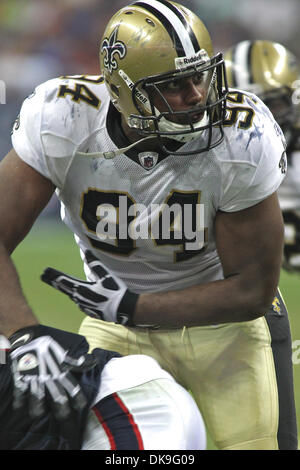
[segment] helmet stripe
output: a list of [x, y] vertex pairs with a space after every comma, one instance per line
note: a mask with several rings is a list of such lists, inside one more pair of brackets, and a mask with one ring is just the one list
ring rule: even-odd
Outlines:
[[[186, 22], [183, 21], [183, 17], [177, 9], [170, 8], [170, 3], [159, 0], [144, 0], [133, 3], [134, 5], [139, 6], [150, 12], [162, 23], [169, 35], [175, 47], [179, 57], [188, 56], [193, 56], [200, 48], [197, 40], [194, 34], [191, 34], [191, 28], [186, 29]], [[197, 44], [197, 50], [195, 47]]]
[[231, 58], [229, 57], [230, 61], [231, 59], [232, 66], [230, 67], [231, 77], [232, 87], [234, 88], [238, 88], [237, 78], [236, 67], [236, 60], [235, 55], [236, 57], [236, 51], [237, 45], [235, 45], [232, 49], [231, 54]]
[[252, 41], [246, 40], [248, 41], [243, 41], [235, 46], [232, 53], [232, 61], [235, 66], [233, 72], [233, 82], [236, 87], [243, 89], [243, 88], [248, 89], [249, 83], [254, 83], [253, 77], [251, 71], [251, 54], [253, 45]]
[[185, 17], [175, 4], [174, 5], [167, 1], [163, 0], [159, 0], [161, 3], [165, 5], [175, 13], [179, 18], [183, 24], [185, 29], [188, 33], [192, 42], [195, 52], [197, 53], [201, 48], [198, 41], [196, 36], [190, 25], [187, 21]]

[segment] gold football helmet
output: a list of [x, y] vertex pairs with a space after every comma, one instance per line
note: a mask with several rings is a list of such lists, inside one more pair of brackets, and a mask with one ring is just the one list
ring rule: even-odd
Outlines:
[[[204, 144], [194, 152], [186, 152], [186, 154], [196, 153], [207, 150], [219, 144], [223, 138], [222, 122], [225, 111], [225, 103], [227, 94], [224, 62], [221, 53], [214, 55], [210, 35], [201, 20], [188, 9], [176, 3], [163, 0], [141, 0], [121, 9], [111, 18], [104, 32], [100, 46], [100, 63], [105, 82], [113, 104], [125, 119], [128, 126], [136, 130], [143, 136], [153, 136], [158, 138], [161, 146], [169, 153], [165, 146], [165, 137], [182, 142], [187, 142], [202, 134]], [[191, 77], [201, 81], [207, 96], [205, 104], [191, 106], [183, 111], [174, 110], [164, 95], [165, 87], [175, 85]], [[213, 126], [217, 128], [214, 135]]]
[[228, 50], [224, 55], [225, 60], [228, 84], [230, 87], [239, 88], [243, 90], [252, 92], [261, 98], [270, 109], [282, 129], [286, 133], [296, 124], [299, 118], [299, 107], [297, 103], [296, 91], [300, 84], [300, 65], [295, 56], [279, 43], [262, 40], [258, 40], [252, 41], [248, 40], [240, 42]]

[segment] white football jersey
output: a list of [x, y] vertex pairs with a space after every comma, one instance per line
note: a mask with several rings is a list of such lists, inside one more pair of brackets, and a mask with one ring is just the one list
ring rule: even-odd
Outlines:
[[[110, 152], [118, 148], [113, 133], [109, 132], [108, 117], [112, 106], [102, 77], [77, 76], [54, 79], [41, 85], [25, 100], [12, 135], [13, 146], [19, 157], [57, 185], [57, 194], [62, 204], [62, 219], [73, 232], [82, 254], [89, 248], [116, 275], [123, 279], [129, 288], [138, 293], [179, 289], [189, 286], [223, 278], [223, 274], [214, 239], [214, 221], [217, 211], [234, 212], [253, 206], [277, 190], [284, 177], [286, 163], [282, 133], [268, 109], [255, 95], [234, 90], [229, 96], [223, 142], [209, 151], [187, 156], [175, 155], [163, 156], [135, 151], [136, 158], [124, 153], [111, 159], [101, 158], [97, 153]], [[201, 143], [203, 136], [185, 144], [181, 151], [196, 150]], [[86, 268], [88, 279], [90, 274]]]

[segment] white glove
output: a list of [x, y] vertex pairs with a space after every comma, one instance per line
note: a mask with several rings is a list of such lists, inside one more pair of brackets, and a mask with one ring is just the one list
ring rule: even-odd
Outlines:
[[96, 257], [88, 250], [85, 254], [86, 260], [90, 269], [96, 278], [96, 282], [89, 282], [74, 278], [62, 272], [52, 268], [46, 268], [41, 277], [42, 281], [48, 284], [66, 294], [74, 301], [83, 312], [92, 317], [106, 321], [118, 323], [129, 326], [135, 326], [132, 319], [139, 295], [128, 290], [125, 284], [122, 280], [108, 272]]
[[27, 399], [30, 416], [38, 417], [44, 414], [47, 398], [50, 397], [50, 404], [57, 419], [61, 420], [67, 418], [71, 412], [70, 405], [75, 409], [81, 409], [85, 407], [87, 402], [78, 382], [71, 372], [82, 373], [94, 367], [96, 362], [93, 356], [86, 354], [77, 359], [70, 357], [65, 349], [53, 338], [49, 334], [51, 329], [43, 325], [34, 325], [19, 330], [10, 337], [11, 348], [9, 353], [12, 363], [12, 372], [14, 384], [13, 408], [18, 409], [24, 406]]

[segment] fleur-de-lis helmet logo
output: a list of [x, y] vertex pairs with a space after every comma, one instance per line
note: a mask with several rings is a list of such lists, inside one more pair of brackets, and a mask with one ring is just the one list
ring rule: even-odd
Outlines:
[[109, 38], [104, 38], [101, 47], [101, 53], [105, 53], [106, 55], [103, 62], [106, 69], [108, 69], [110, 73], [118, 68], [118, 64], [115, 58], [117, 54], [121, 60], [126, 56], [126, 48], [125, 44], [121, 41], [117, 39], [119, 24], [112, 32]]

